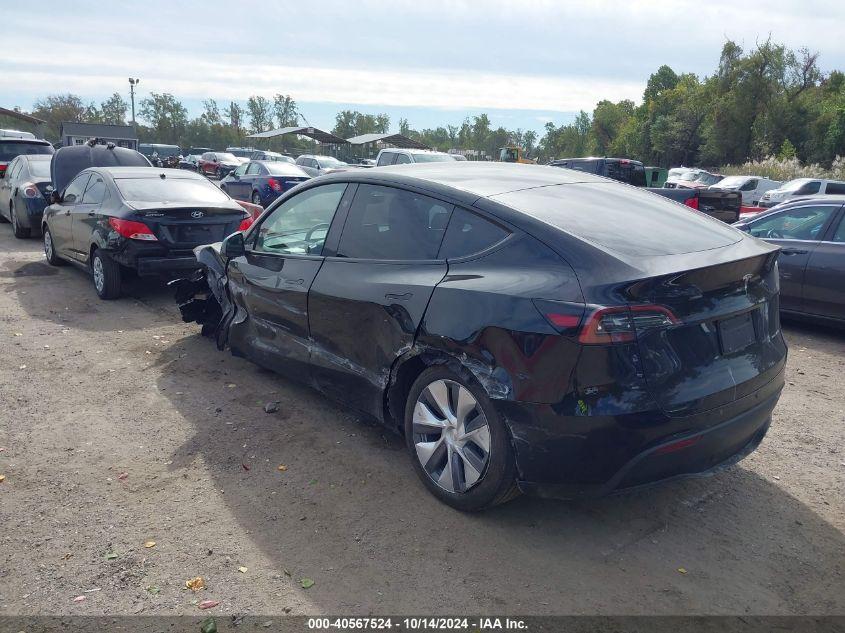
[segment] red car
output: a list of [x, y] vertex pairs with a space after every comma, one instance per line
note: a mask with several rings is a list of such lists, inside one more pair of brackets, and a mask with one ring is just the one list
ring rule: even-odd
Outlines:
[[241, 161], [231, 153], [223, 152], [207, 152], [202, 154], [198, 162], [198, 169], [199, 173], [221, 179], [242, 164]]

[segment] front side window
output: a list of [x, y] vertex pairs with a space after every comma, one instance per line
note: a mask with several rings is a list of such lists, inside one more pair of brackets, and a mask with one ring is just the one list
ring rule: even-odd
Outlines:
[[796, 190], [795, 193], [797, 195], [810, 195], [815, 194], [819, 192], [821, 187], [821, 181], [811, 181], [806, 183]]
[[90, 177], [90, 173], [83, 173], [78, 176], [67, 186], [62, 202], [65, 204], [71, 204], [78, 203], [81, 199], [86, 186]]
[[309, 189], [288, 199], [273, 211], [262, 223], [258, 230], [254, 245], [254, 251], [281, 254], [320, 254], [332, 220], [346, 188], [346, 183], [334, 183]]
[[740, 188], [741, 191], [751, 191], [755, 190], [758, 186], [758, 182], [759, 181], [751, 179], [753, 180], [749, 180], [746, 184], [741, 187]]
[[354, 258], [386, 260], [429, 260], [436, 259], [452, 209], [451, 205], [423, 195], [400, 189], [374, 185], [360, 185], [350, 208], [338, 248], [338, 256]]
[[460, 208], [456, 208], [449, 223], [440, 252], [440, 258], [450, 259], [468, 256], [482, 251], [504, 240], [510, 234], [507, 230], [480, 216]]
[[840, 243], [845, 243], [845, 216], [843, 216], [836, 231], [833, 236], [832, 241]]
[[397, 158], [397, 154], [394, 152], [382, 152], [377, 162], [377, 166], [384, 166], [394, 164]]
[[845, 195], [845, 183], [833, 182], [828, 182], [825, 190], [825, 194], [830, 195]]
[[750, 232], [754, 237], [774, 239], [814, 240], [820, 239], [823, 228], [836, 208], [832, 206], [806, 206], [790, 209], [761, 219], [750, 224]]
[[102, 176], [94, 175], [91, 180], [83, 196], [82, 200], [83, 204], [98, 204], [102, 203], [106, 196], [107, 189]]

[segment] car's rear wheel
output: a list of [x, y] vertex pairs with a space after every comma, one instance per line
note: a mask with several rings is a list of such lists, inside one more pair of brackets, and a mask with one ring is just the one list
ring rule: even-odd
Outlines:
[[106, 300], [112, 300], [120, 297], [121, 291], [121, 272], [119, 264], [111, 259], [108, 255], [101, 253], [100, 250], [95, 250], [91, 257], [91, 270], [95, 289], [99, 298]]
[[259, 206], [262, 206], [262, 203], [261, 198], [258, 192], [254, 191], [251, 198], [252, 203]]
[[50, 229], [45, 225], [43, 232], [43, 245], [45, 256], [49, 264], [55, 266], [59, 266], [64, 264], [64, 260], [58, 257], [56, 253], [55, 248]]
[[219, 167], [215, 170], [215, 177], [219, 180], [221, 180], [223, 178], [222, 171]]
[[470, 376], [460, 376], [445, 366], [430, 367], [422, 372], [410, 389], [405, 407], [405, 432], [407, 445], [417, 474], [431, 493], [449, 505], [462, 511], [479, 511], [507, 501], [517, 496], [515, 463], [508, 431], [483, 389]]
[[25, 239], [31, 237], [31, 229], [26, 227], [21, 227], [17, 220], [16, 212], [14, 207], [14, 203], [10, 203], [10, 219], [14, 236], [20, 239]]

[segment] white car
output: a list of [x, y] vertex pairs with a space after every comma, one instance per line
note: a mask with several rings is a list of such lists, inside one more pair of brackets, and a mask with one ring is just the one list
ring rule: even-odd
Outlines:
[[380, 150], [376, 162], [376, 166], [383, 166], [397, 164], [405, 164], [431, 162], [453, 162], [456, 160], [448, 153], [430, 150], [388, 148]]
[[779, 187], [784, 183], [766, 178], [757, 176], [750, 175], [748, 176], [728, 176], [708, 188], [715, 189], [740, 192], [742, 196], [742, 206], [757, 206], [765, 193]]
[[786, 201], [803, 198], [807, 198], [828, 195], [845, 195], [845, 181], [840, 181], [811, 178], [798, 178], [787, 182], [778, 188], [767, 191], [761, 198], [759, 206], [766, 207], [771, 207]]

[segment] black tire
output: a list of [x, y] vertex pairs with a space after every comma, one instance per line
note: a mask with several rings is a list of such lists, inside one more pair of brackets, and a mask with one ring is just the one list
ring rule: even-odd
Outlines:
[[99, 298], [105, 300], [111, 300], [119, 298], [121, 294], [121, 270], [120, 265], [105, 254], [96, 249], [92, 254], [91, 259], [91, 270], [95, 289]]
[[[483, 389], [467, 371], [460, 375], [443, 364], [425, 369], [411, 386], [406, 402], [404, 427], [407, 447], [415, 471], [422, 482], [434, 496], [454, 508], [468, 512], [480, 511], [508, 501], [520, 495], [516, 483], [516, 467], [509, 432]], [[414, 409], [421, 394], [429, 385], [441, 380], [456, 383], [470, 392], [486, 418], [490, 436], [490, 448], [485, 469], [478, 481], [463, 492], [450, 492], [436, 483], [422, 465], [417, 455], [413, 421]]]
[[215, 171], [215, 176], [217, 180], [222, 180], [223, 176], [222, 174], [222, 170], [218, 167]]
[[19, 239], [28, 239], [31, 235], [31, 229], [27, 227], [21, 227], [17, 222], [15, 209], [13, 203], [10, 203], [10, 219], [12, 226], [14, 236]]
[[252, 203], [259, 206], [263, 206], [261, 200], [260, 194], [256, 191], [254, 191], [251, 197], [251, 199]]
[[65, 261], [58, 256], [53, 245], [52, 236], [49, 227], [45, 224], [43, 231], [43, 245], [46, 259], [51, 266], [61, 266], [65, 264]]

